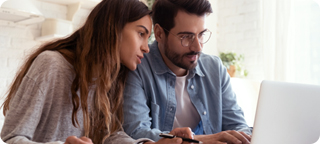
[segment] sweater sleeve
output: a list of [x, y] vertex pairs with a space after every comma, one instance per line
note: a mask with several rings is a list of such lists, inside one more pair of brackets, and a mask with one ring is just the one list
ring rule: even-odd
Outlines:
[[64, 142], [59, 141], [53, 142], [43, 143], [39, 143], [31, 141], [25, 137], [23, 136], [15, 136], [15, 137], [5, 142], [8, 144], [64, 144]]
[[[11, 100], [9, 105], [9, 109], [6, 114], [5, 119], [1, 134], [1, 137], [3, 141], [9, 144], [38, 144], [38, 143], [31, 141], [35, 131], [40, 120], [43, 107], [45, 104], [45, 97], [36, 82], [32, 79], [27, 76], [25, 76], [22, 81], [22, 82], [17, 91], [15, 96]], [[53, 144], [52, 142], [47, 144]], [[58, 143], [63, 143], [61, 142], [55, 142]]]
[[[59, 74], [57, 71], [57, 62], [52, 61], [53, 57], [47, 54], [39, 55], [32, 64], [27, 73], [23, 78], [20, 85], [17, 89], [15, 95], [11, 99], [9, 104], [9, 108], [6, 112], [4, 124], [1, 133], [1, 137], [3, 141], [9, 144], [34, 144], [37, 142], [48, 142], [50, 144], [54, 141], [62, 141], [59, 139], [55, 140], [51, 139], [47, 139], [48, 135], [55, 133], [60, 133], [54, 129], [50, 127], [57, 127], [56, 125], [49, 127], [46, 125], [40, 125], [40, 123], [45, 123], [48, 121], [58, 121], [60, 117], [56, 116], [54, 118], [52, 112], [57, 110], [51, 105], [58, 105], [59, 101], [58, 99], [52, 100], [54, 96], [59, 94], [52, 92], [59, 92], [63, 90], [59, 87], [54, 87], [56, 86], [51, 84], [59, 84], [63, 86], [63, 82], [57, 80], [62, 78], [54, 77], [56, 76], [52, 73]], [[35, 140], [35, 137], [41, 137], [42, 139]], [[45, 129], [39, 133], [37, 130], [40, 129]], [[46, 89], [52, 90], [50, 94]]]

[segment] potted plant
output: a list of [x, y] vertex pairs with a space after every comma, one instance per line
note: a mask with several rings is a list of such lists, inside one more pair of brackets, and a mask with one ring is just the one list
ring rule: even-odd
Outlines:
[[150, 10], [155, 0], [146, 0], [147, 2], [148, 8], [149, 6]]
[[[149, 39], [148, 38], [148, 43], [151, 44], [152, 44], [152, 43], [155, 39], [153, 28], [152, 27], [151, 34], [151, 35]], [[152, 6], [155, 1], [156, 0], [145, 0], [146, 3], [150, 10], [152, 9]]]
[[220, 59], [221, 59], [223, 64], [227, 69], [228, 72], [231, 78], [232, 77], [238, 76], [241, 77], [246, 77], [248, 75], [248, 71], [244, 69], [242, 63], [244, 59], [244, 56], [240, 54], [241, 55], [239, 55], [234, 52], [225, 52], [227, 53], [221, 52], [219, 55]]

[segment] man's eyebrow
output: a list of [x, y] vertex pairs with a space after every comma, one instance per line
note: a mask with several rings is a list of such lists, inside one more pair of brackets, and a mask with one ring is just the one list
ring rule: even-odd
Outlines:
[[193, 34], [194, 36], [194, 33], [190, 32], [180, 32], [176, 35], [185, 34]]
[[145, 29], [147, 35], [148, 33], [149, 35], [149, 30], [144, 26], [143, 25], [139, 25], [136, 27], [141, 27]]
[[201, 30], [200, 34], [206, 31], [208, 31], [208, 29], [206, 29], [202, 31]]
[[[183, 34], [191, 34], [195, 35], [195, 33], [189, 32], [180, 32], [176, 35]], [[209, 29], [206, 29], [200, 32], [201, 33], [202, 33], [208, 30]]]

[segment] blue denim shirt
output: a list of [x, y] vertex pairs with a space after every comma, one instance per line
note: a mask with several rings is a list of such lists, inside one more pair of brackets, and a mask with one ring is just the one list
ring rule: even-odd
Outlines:
[[[145, 57], [135, 71], [130, 72], [126, 82], [124, 94], [124, 122], [123, 127], [126, 133], [135, 139], [142, 138], [149, 138], [156, 141], [160, 139], [159, 134], [162, 133], [168, 133], [172, 130], [175, 116], [176, 108], [175, 84], [176, 76], [165, 64], [158, 48], [158, 43], [155, 41], [150, 47], [150, 53], [143, 55]], [[200, 115], [201, 120], [204, 132], [204, 134], [212, 134], [227, 130], [234, 130], [243, 131], [251, 135], [251, 130], [247, 125], [244, 118], [243, 112], [236, 102], [236, 96], [232, 89], [230, 82], [230, 78], [225, 68], [218, 57], [204, 54], [202, 53], [199, 58], [197, 66], [193, 69], [189, 71], [187, 78], [188, 83], [187, 88], [191, 101]]]

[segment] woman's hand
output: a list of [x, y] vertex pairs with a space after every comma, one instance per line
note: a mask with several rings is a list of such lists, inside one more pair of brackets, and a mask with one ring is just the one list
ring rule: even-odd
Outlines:
[[66, 140], [65, 144], [93, 144], [90, 138], [84, 137], [84, 136], [80, 138], [79, 138], [75, 136], [69, 136]]

